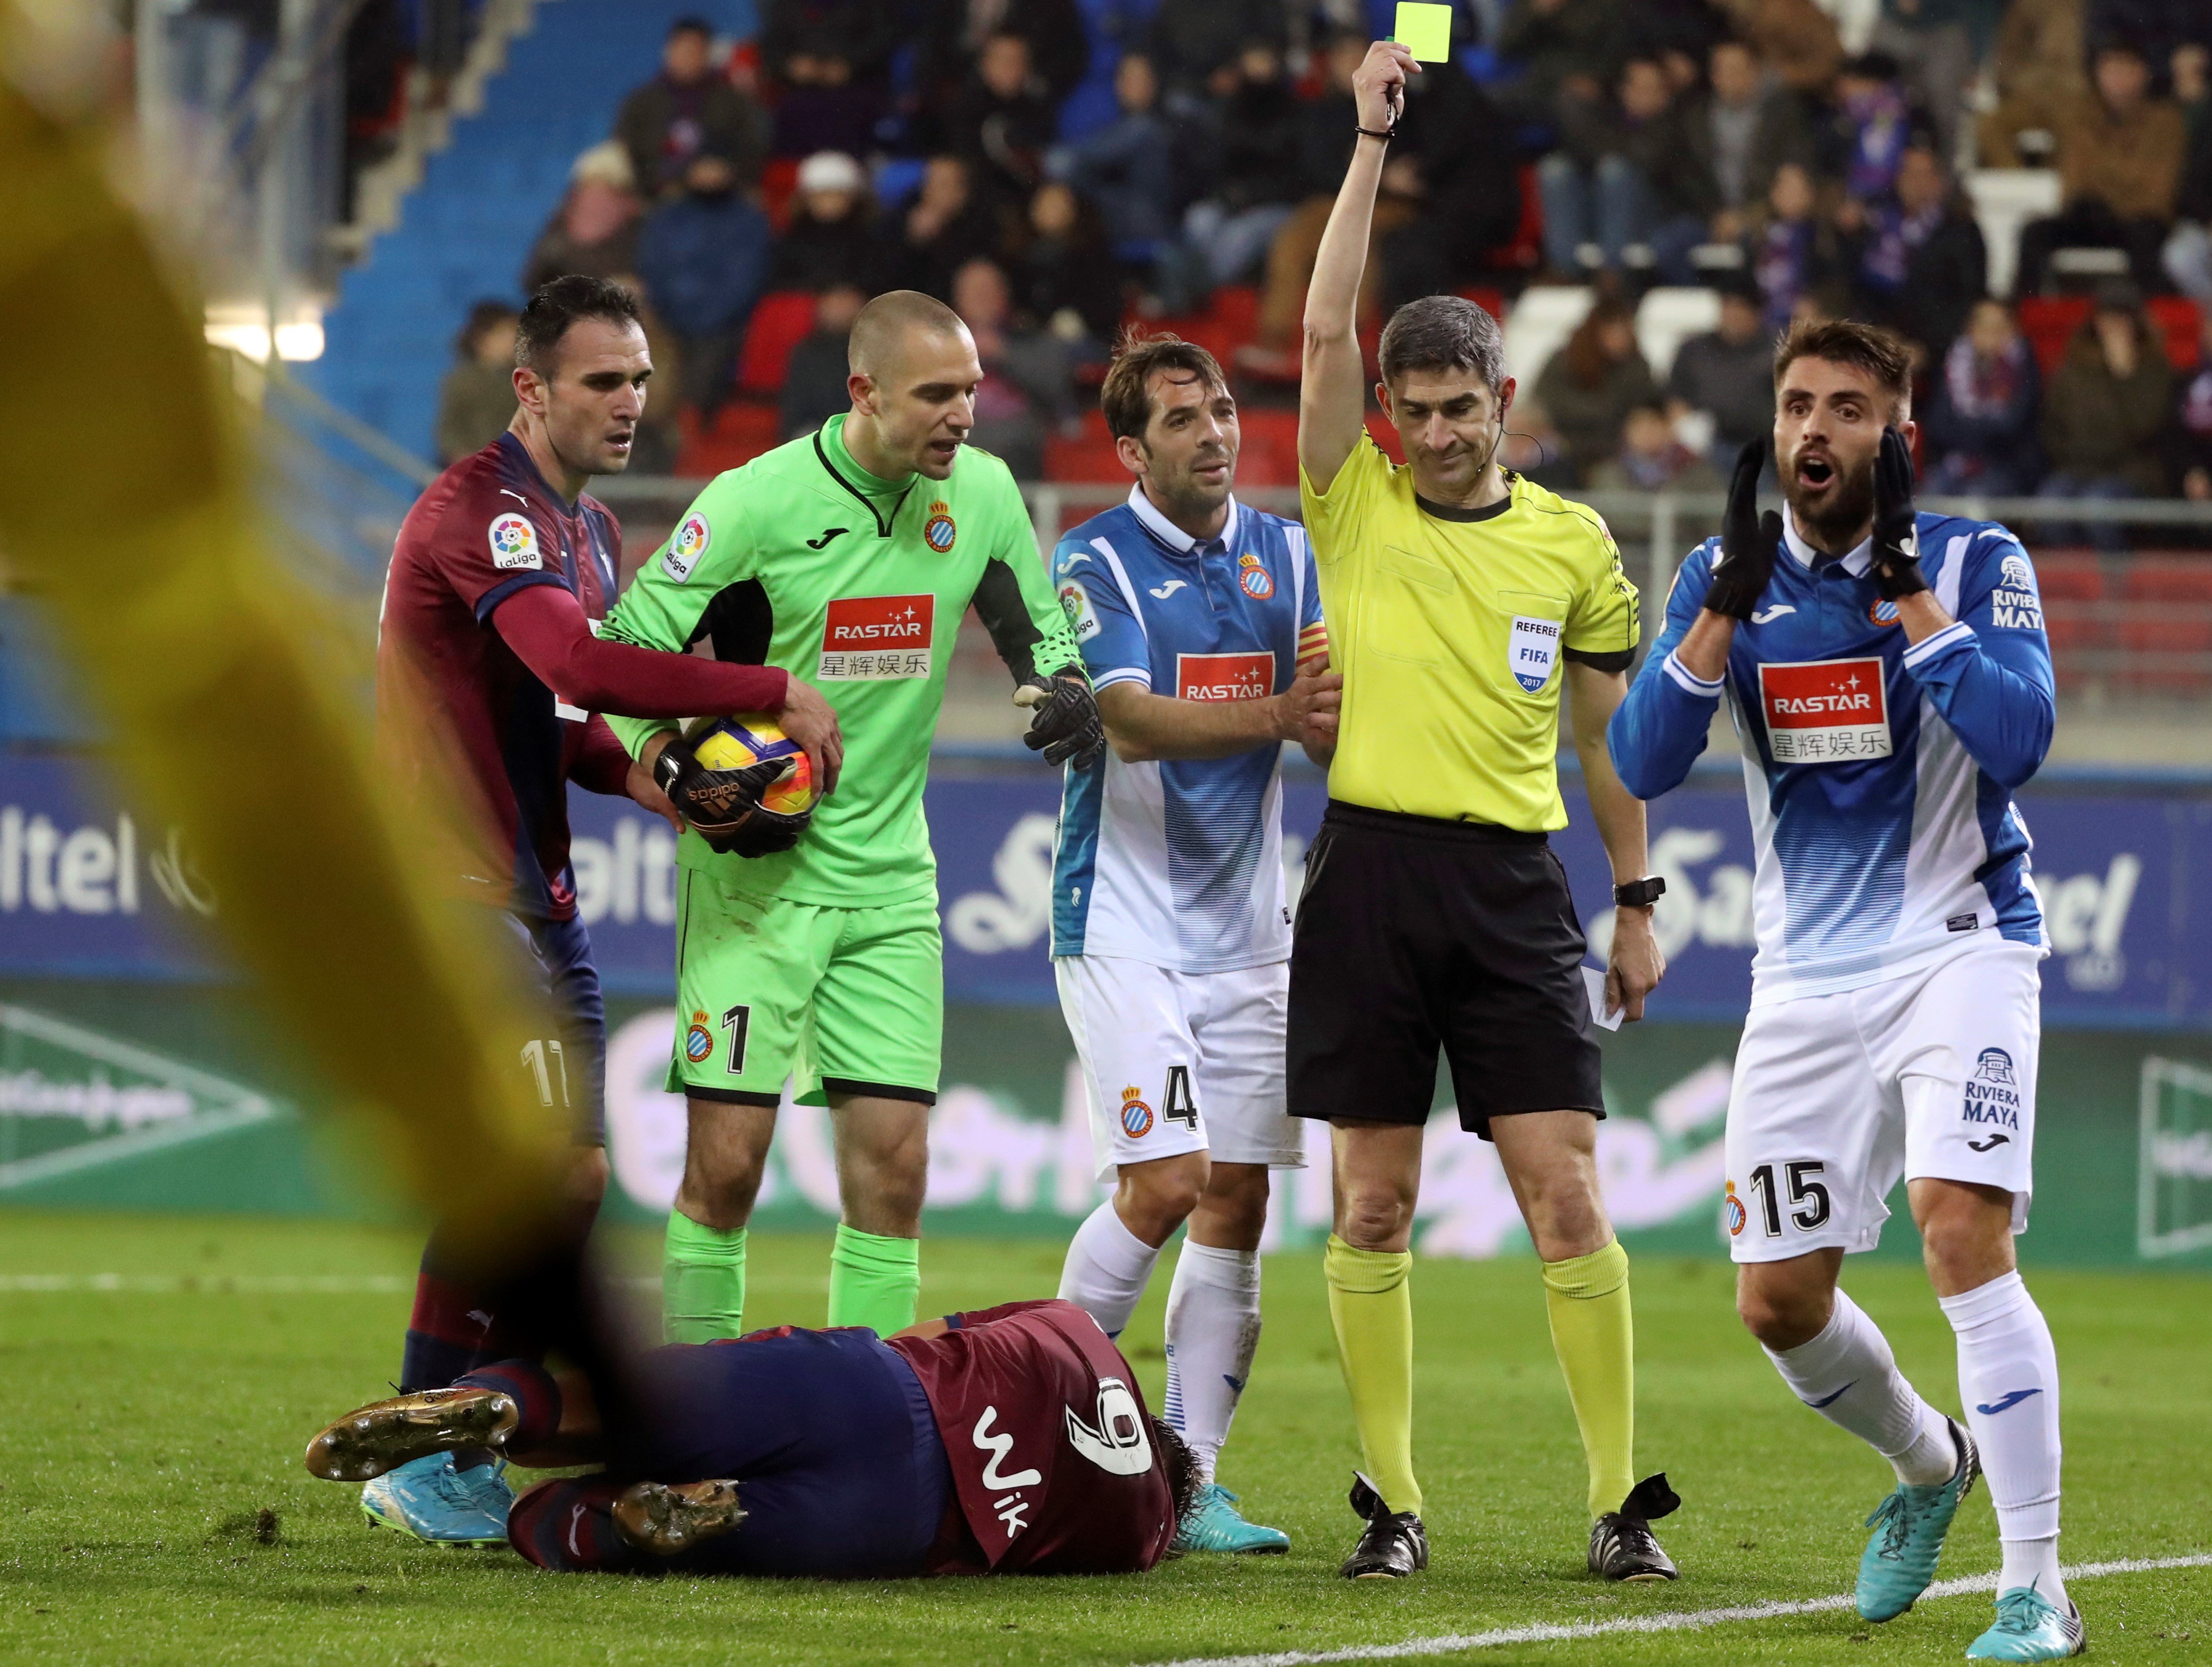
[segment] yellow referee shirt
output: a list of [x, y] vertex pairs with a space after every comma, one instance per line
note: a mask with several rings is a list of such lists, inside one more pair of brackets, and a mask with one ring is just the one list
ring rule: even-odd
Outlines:
[[1345, 677], [1339, 744], [1328, 778], [1331, 798], [1372, 808], [1538, 832], [1567, 825], [1556, 770], [1562, 652], [1618, 655], [1638, 642], [1638, 593], [1601, 517], [1510, 472], [1506, 502], [1474, 512], [1416, 502], [1412, 470], [1394, 465], [1364, 433], [1325, 495], [1301, 474], [1301, 497], [1331, 640], [1332, 667]]

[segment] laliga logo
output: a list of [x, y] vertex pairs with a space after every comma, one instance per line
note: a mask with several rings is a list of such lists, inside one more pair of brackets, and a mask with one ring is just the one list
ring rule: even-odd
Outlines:
[[1096, 1413], [1098, 1426], [1095, 1429], [1083, 1421], [1072, 1407], [1066, 1410], [1068, 1437], [1077, 1451], [1090, 1463], [1114, 1475], [1129, 1476], [1144, 1474], [1152, 1467], [1153, 1455], [1137, 1402], [1127, 1385], [1116, 1377], [1100, 1380]]

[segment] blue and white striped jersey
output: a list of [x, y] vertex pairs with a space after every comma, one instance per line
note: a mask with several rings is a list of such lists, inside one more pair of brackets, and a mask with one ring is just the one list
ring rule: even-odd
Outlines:
[[[1124, 763], [1109, 749], [1094, 769], [1066, 771], [1054, 867], [1052, 954], [1124, 957], [1186, 972], [1218, 971], [1287, 959], [1291, 938], [1281, 869], [1279, 747], [1273, 743], [1222, 759]], [[1133, 487], [1127, 503], [1095, 517], [1064, 535], [1053, 555], [1054, 580], [1096, 687], [1127, 683], [1170, 698], [1221, 701], [1265, 697], [1287, 689], [1299, 664], [1327, 655], [1311, 555], [1301, 526], [1232, 502], [1221, 537], [1200, 543], [1174, 526]]]
[[1785, 517], [1785, 549], [1753, 619], [1737, 625], [1724, 678], [1708, 684], [1683, 667], [1674, 651], [1703, 607], [1720, 540], [1700, 545], [1680, 568], [1669, 595], [1664, 629], [1608, 731], [1611, 754], [1629, 791], [1649, 800], [1679, 785], [1705, 746], [1716, 703], [1725, 695], [1741, 740], [1755, 845], [1753, 1005], [1852, 989], [1904, 974], [1989, 934], [2047, 948], [2040, 903], [2030, 875], [2030, 835], [2009, 794], [2040, 768], [2054, 731], [2055, 687], [2033, 567], [2016, 536], [1998, 524], [1923, 513], [1917, 519], [1923, 573], [1954, 624], [1912, 646], [1869, 578], [1870, 540], [1839, 560], [1817, 555]]

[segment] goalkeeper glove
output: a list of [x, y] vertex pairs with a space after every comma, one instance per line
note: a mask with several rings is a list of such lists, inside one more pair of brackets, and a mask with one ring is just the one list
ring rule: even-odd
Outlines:
[[701, 764], [690, 742], [680, 734], [672, 737], [654, 761], [653, 778], [683, 818], [718, 853], [755, 858], [792, 849], [811, 820], [812, 808], [795, 814], [771, 811], [762, 805], [761, 798], [792, 767], [789, 757], [761, 760], [738, 769], [714, 770]]
[[1916, 508], [1913, 498], [1915, 474], [1911, 447], [1894, 426], [1885, 426], [1875, 465], [1871, 574], [1881, 598], [1892, 601], [1929, 589], [1919, 563]]
[[1779, 515], [1771, 510], [1759, 516], [1756, 504], [1758, 483], [1767, 453], [1767, 442], [1754, 440], [1743, 447], [1730, 484], [1723, 525], [1721, 557], [1713, 566], [1711, 581], [1703, 605], [1738, 620], [1748, 620], [1771, 580], [1783, 530]]
[[1048, 679], [1038, 676], [1024, 680], [1013, 695], [1017, 704], [1033, 709], [1035, 715], [1023, 739], [1030, 750], [1042, 751], [1045, 762], [1055, 765], [1072, 761], [1079, 769], [1088, 769], [1103, 751], [1107, 738], [1091, 686], [1080, 674], [1063, 672]]

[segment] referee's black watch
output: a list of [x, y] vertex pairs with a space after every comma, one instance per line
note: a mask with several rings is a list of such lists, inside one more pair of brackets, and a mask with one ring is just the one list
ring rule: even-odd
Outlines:
[[1662, 876], [1652, 876], [1629, 882], [1617, 884], [1613, 892], [1616, 907], [1650, 907], [1666, 891], [1666, 881]]

